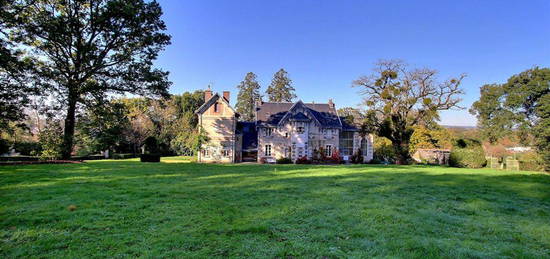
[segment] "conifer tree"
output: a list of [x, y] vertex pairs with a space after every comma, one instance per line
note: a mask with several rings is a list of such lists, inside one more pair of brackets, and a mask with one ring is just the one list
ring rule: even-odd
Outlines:
[[296, 98], [294, 91], [296, 90], [292, 86], [292, 80], [288, 78], [288, 73], [284, 69], [280, 69], [279, 71], [274, 74], [274, 77], [266, 92], [268, 96], [270, 102], [292, 102], [292, 99]]
[[256, 79], [257, 77], [252, 71], [246, 74], [244, 79], [237, 87], [239, 91], [237, 98], [236, 110], [241, 116], [241, 120], [246, 121], [253, 121], [255, 118], [255, 101], [261, 100], [261, 96], [259, 92], [260, 86]]

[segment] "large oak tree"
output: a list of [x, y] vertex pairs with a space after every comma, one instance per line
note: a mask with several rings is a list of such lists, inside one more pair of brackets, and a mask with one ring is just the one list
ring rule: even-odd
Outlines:
[[364, 103], [368, 112], [365, 121], [372, 132], [387, 138], [391, 141], [397, 156], [397, 163], [404, 164], [410, 162], [410, 154], [409, 150], [410, 140], [416, 125], [423, 125], [430, 126], [439, 119], [439, 111], [454, 108], [459, 108], [460, 96], [463, 92], [460, 86], [465, 74], [445, 81], [437, 81], [437, 71], [432, 69], [409, 69], [403, 62], [396, 60], [382, 60], [377, 63], [373, 74], [361, 77], [354, 81], [352, 85], [362, 88], [361, 92], [364, 96]]
[[0, 3], [0, 132], [9, 129], [9, 122], [19, 122], [25, 118], [24, 108], [29, 102], [29, 95], [36, 94], [36, 89], [31, 86], [25, 79], [32, 67], [33, 63], [31, 59], [24, 59], [22, 51], [16, 47], [16, 44], [9, 39], [10, 35], [10, 28], [15, 21], [15, 17], [24, 10], [24, 6], [17, 8], [13, 8], [14, 0], [2, 0]]
[[78, 107], [93, 97], [106, 97], [112, 94], [130, 93], [144, 95], [166, 95], [170, 83], [167, 79], [168, 73], [153, 67], [153, 62], [161, 50], [170, 43], [170, 36], [165, 33], [166, 27], [161, 19], [162, 11], [157, 1], [131, 0], [18, 0], [13, 5], [14, 9], [25, 5], [25, 10], [16, 16], [16, 20], [9, 29], [15, 42], [30, 50], [29, 54], [39, 58], [40, 62], [36, 74], [39, 80], [34, 81], [41, 87], [57, 97], [65, 109], [63, 148], [62, 157], [67, 158], [72, 152], [75, 124], [75, 117]]
[[[478, 120], [478, 125], [483, 133], [489, 140], [494, 142], [508, 134], [518, 134], [524, 144], [535, 144], [545, 163], [546, 170], [550, 170], [550, 68], [540, 68], [536, 67], [520, 73], [509, 78], [507, 82], [503, 84], [495, 84], [482, 86], [480, 99], [473, 104], [470, 112], [476, 116]], [[532, 136], [533, 140], [529, 141]]]

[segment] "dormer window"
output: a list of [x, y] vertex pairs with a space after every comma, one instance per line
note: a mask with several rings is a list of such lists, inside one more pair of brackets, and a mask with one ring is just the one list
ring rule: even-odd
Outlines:
[[268, 137], [272, 135], [272, 130], [274, 129], [270, 128], [264, 128], [264, 136]]

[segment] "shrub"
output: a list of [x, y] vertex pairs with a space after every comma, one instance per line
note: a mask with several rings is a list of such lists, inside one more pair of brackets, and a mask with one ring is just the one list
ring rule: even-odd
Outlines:
[[333, 151], [331, 156], [325, 159], [326, 162], [329, 163], [340, 164], [342, 161], [342, 159], [341, 159], [338, 151], [336, 150], [334, 151]]
[[41, 145], [42, 149], [40, 156], [41, 160], [48, 160], [59, 159], [61, 156], [61, 148], [63, 141], [62, 136], [63, 138], [63, 130], [59, 124], [54, 122], [46, 126], [41, 132], [39, 136], [39, 141]]
[[531, 171], [544, 171], [544, 162], [542, 158], [537, 152], [532, 151], [530, 152], [521, 153], [517, 155], [517, 159], [519, 160], [520, 170]]
[[116, 153], [112, 155], [112, 158], [115, 159], [124, 159], [133, 158], [136, 156], [132, 153], [127, 153], [119, 154], [121, 153]]
[[160, 162], [160, 156], [158, 143], [155, 137], [149, 137], [145, 140], [144, 144], [145, 154], [140, 155], [140, 161], [143, 162]]
[[311, 164], [311, 160], [308, 160], [307, 156], [303, 156], [299, 158], [298, 158], [295, 163], [298, 164]]
[[10, 145], [9, 144], [7, 140], [1, 139], [0, 140], [0, 154], [3, 154], [9, 152]]
[[143, 162], [160, 162], [160, 155], [158, 154], [142, 154], [140, 157], [140, 161]]
[[451, 152], [449, 159], [449, 165], [454, 167], [469, 168], [479, 168], [484, 167], [487, 163], [483, 149], [480, 147], [473, 147], [461, 148], [455, 147]]
[[42, 150], [40, 143], [36, 142], [16, 142], [14, 145], [15, 150], [21, 154], [22, 155], [28, 155], [39, 154]]
[[394, 163], [395, 161], [396, 154], [393, 147], [391, 142], [389, 139], [382, 137], [378, 137], [375, 139], [374, 146], [374, 160], [391, 163]]
[[284, 157], [282, 158], [280, 158], [276, 160], [276, 163], [279, 164], [288, 164], [292, 163], [292, 160], [290, 158]]
[[364, 159], [361, 148], [360, 148], [352, 155], [351, 160], [351, 162], [355, 164], [359, 164], [364, 162]]

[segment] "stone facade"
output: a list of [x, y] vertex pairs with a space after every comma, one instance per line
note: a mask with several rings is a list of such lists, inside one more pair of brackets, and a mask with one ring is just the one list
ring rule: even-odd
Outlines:
[[208, 143], [204, 145], [198, 155], [198, 162], [223, 162], [227, 163], [240, 161], [240, 147], [238, 147], [239, 139], [236, 133], [237, 119], [236, 113], [229, 104], [229, 96], [228, 92], [222, 97], [217, 94], [213, 96], [208, 89], [205, 93], [205, 105], [197, 110], [198, 118], [198, 124], [200, 128], [206, 135], [209, 139]]
[[[281, 158], [289, 158], [293, 161], [303, 157], [312, 158], [315, 150], [325, 152], [325, 156], [331, 156], [336, 150], [345, 161], [361, 150], [365, 163], [373, 159], [373, 135], [362, 136], [357, 128], [344, 122], [337, 114], [335, 105], [330, 101], [325, 104], [304, 103], [300, 101], [293, 103], [265, 103], [261, 102], [256, 104], [256, 122], [238, 122], [238, 115], [229, 104], [229, 92], [224, 92], [223, 97], [218, 94], [213, 95], [209, 89], [205, 93], [205, 104], [195, 112], [199, 117], [199, 125], [209, 138], [209, 142], [202, 147], [198, 157], [199, 162], [241, 162], [245, 153], [248, 158], [253, 151], [252, 158], [256, 157], [256, 161], [274, 161]], [[254, 128], [252, 135], [250, 127]], [[244, 128], [246, 132], [241, 132]]]

